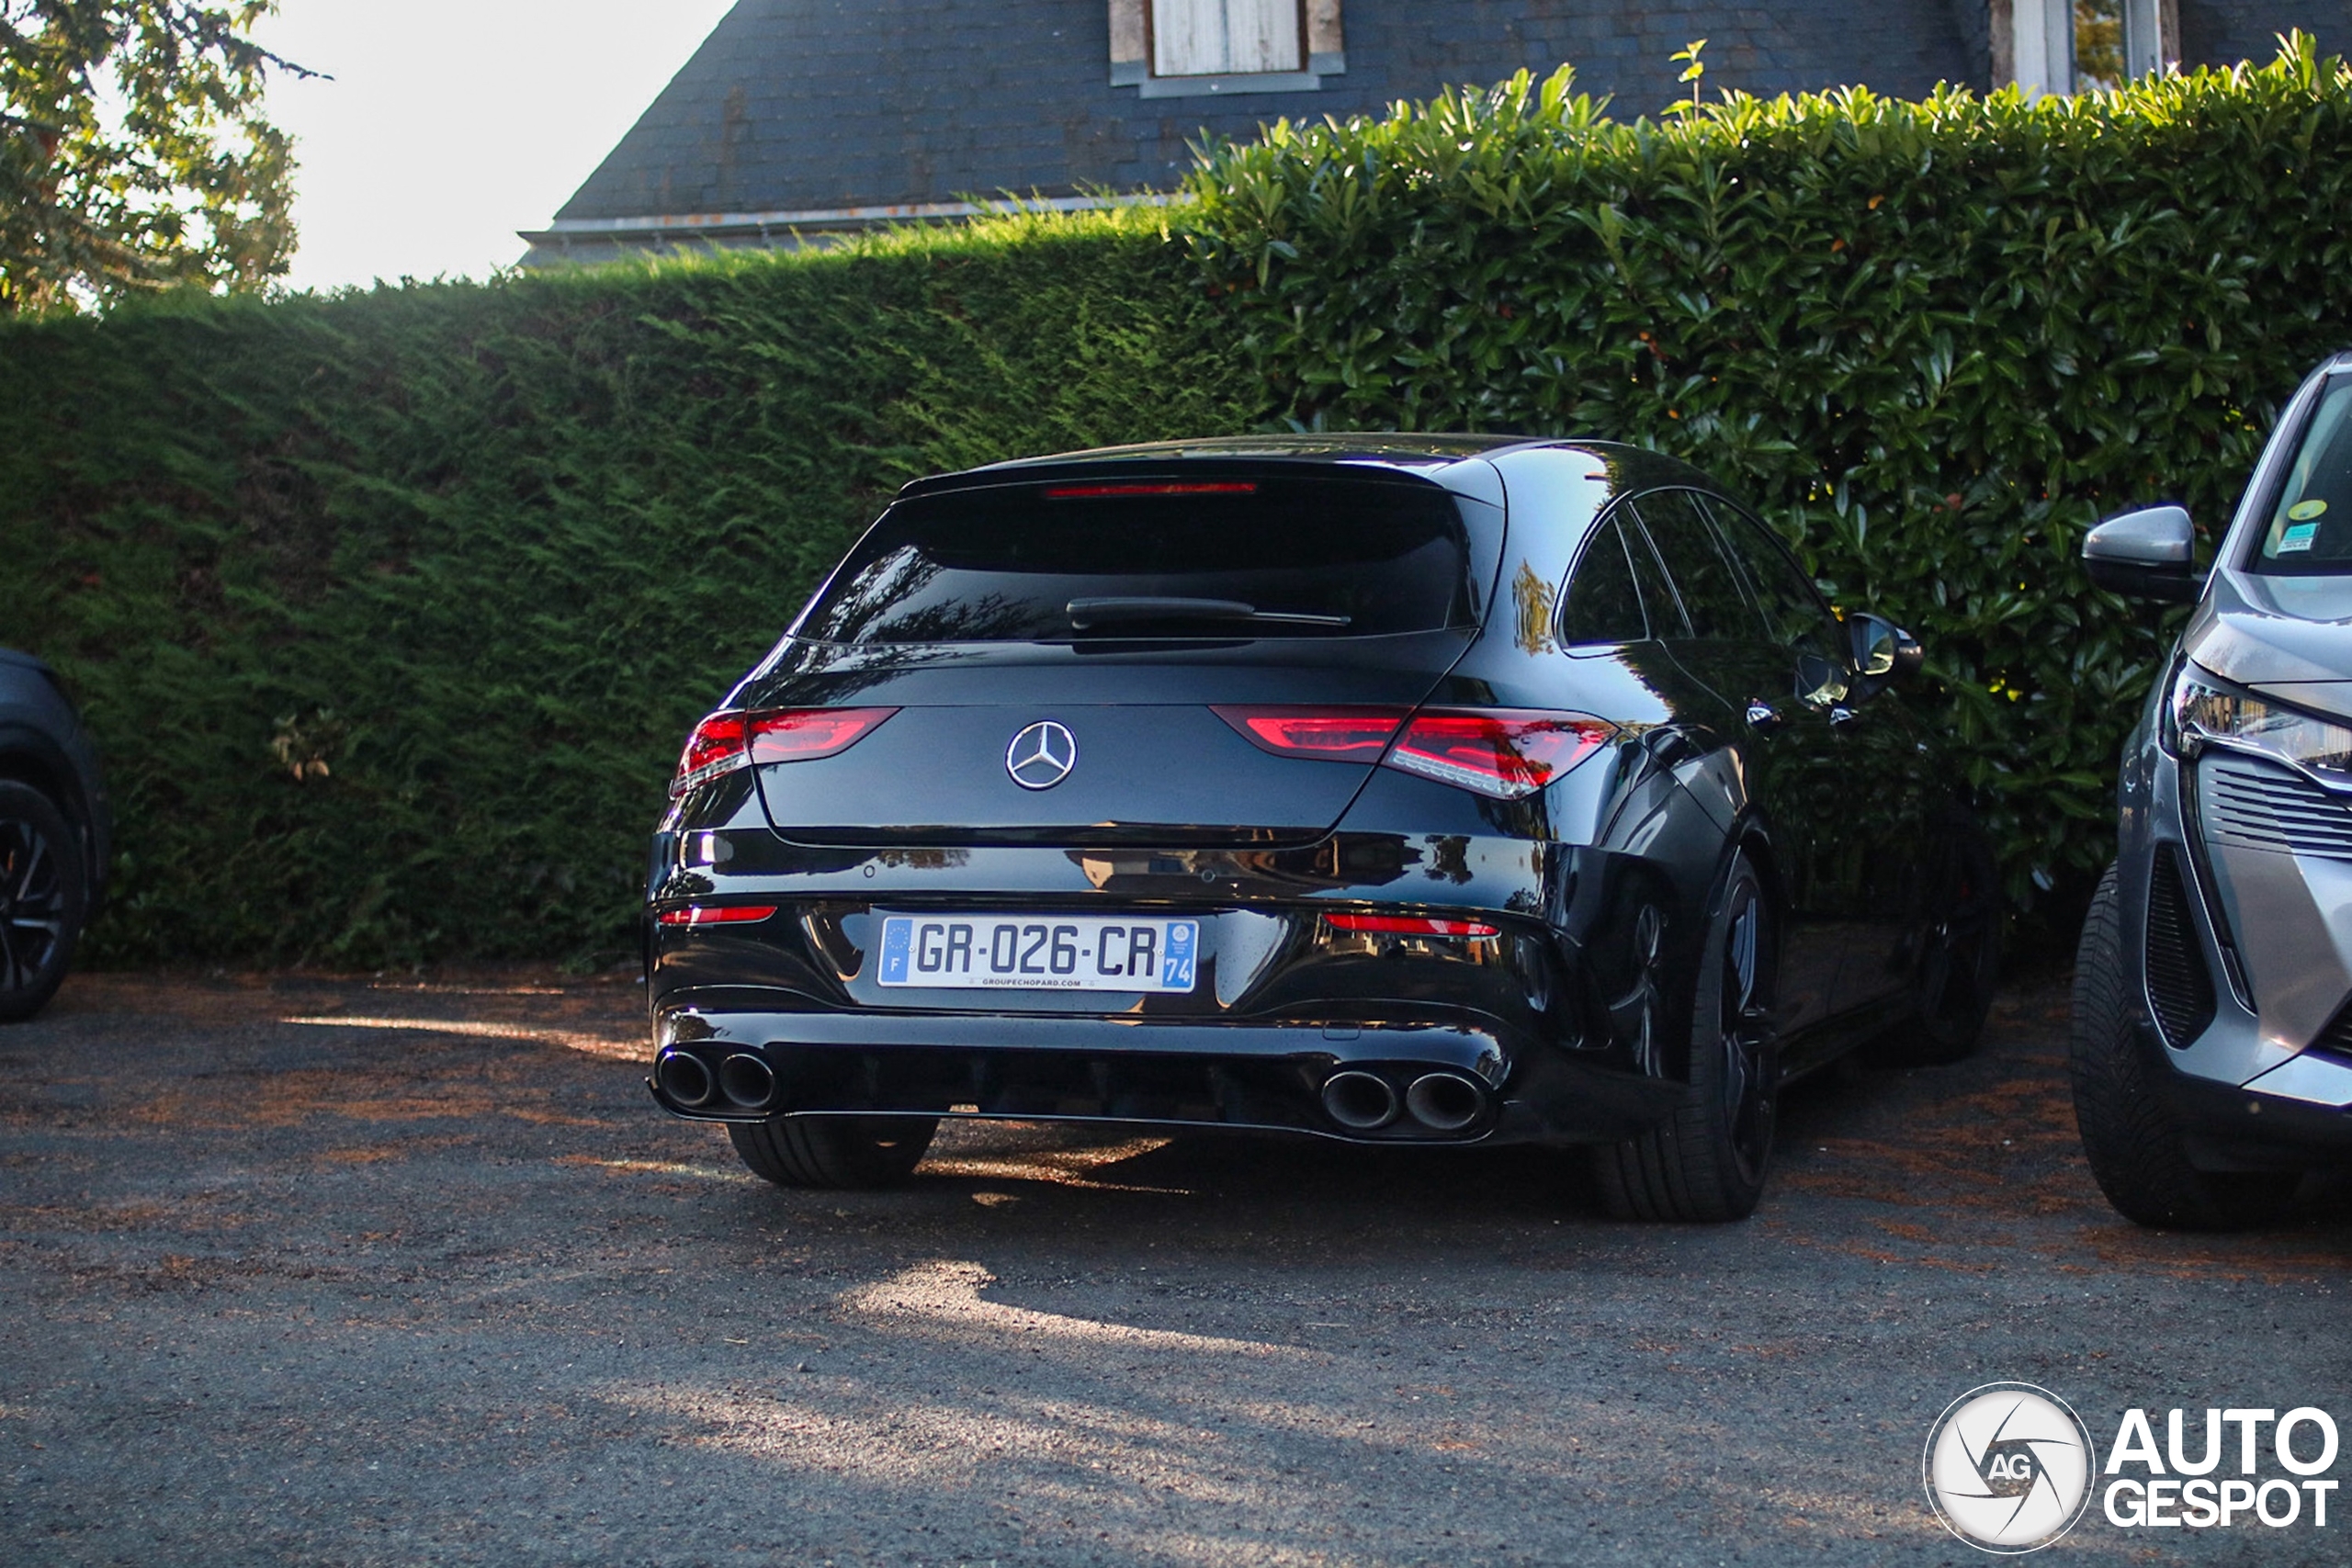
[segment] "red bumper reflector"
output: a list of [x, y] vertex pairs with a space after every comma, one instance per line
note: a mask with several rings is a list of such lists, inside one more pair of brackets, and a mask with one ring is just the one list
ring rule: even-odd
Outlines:
[[1081, 499], [1147, 496], [1224, 494], [1254, 494], [1258, 487], [1254, 482], [1194, 481], [1191, 482], [1143, 482], [1088, 484], [1050, 488], [1046, 492], [1046, 499]]
[[1325, 918], [1335, 930], [1352, 932], [1426, 936], [1491, 937], [1500, 934], [1498, 926], [1481, 921], [1362, 914], [1328, 914]]
[[695, 927], [709, 925], [745, 923], [767, 919], [775, 913], [776, 906], [688, 906], [660, 911], [655, 919], [661, 925]]

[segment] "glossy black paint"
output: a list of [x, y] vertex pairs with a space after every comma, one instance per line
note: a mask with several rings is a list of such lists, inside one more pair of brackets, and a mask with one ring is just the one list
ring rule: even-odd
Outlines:
[[28, 1019], [48, 1004], [70, 966], [80, 932], [101, 898], [110, 850], [111, 818], [97, 756], [60, 680], [49, 667], [29, 656], [0, 649], [0, 1022]]
[[[1247, 440], [1080, 454], [917, 481], [902, 494], [1070, 479], [1183, 479], [1335, 467], [1445, 487], [1473, 526], [1480, 626], [1393, 637], [842, 647], [786, 637], [727, 697], [724, 707], [888, 705], [902, 710], [841, 756], [731, 773], [675, 800], [651, 846], [650, 910], [702, 903], [776, 907], [770, 919], [726, 927], [646, 927], [656, 1050], [693, 1054], [715, 1083], [728, 1056], [747, 1054], [775, 1069], [777, 1100], [753, 1108], [654, 1092], [677, 1113], [716, 1119], [886, 1111], [1255, 1127], [1374, 1142], [1620, 1139], [1669, 1111], [1689, 1074], [1690, 1001], [1711, 898], [1736, 848], [1760, 867], [1788, 934], [1776, 1021], [1787, 1071], [1814, 1069], [1909, 1006], [1924, 913], [1913, 874], [1953, 815], [1931, 748], [1886, 683], [1861, 680], [1818, 598], [1826, 655], [1795, 638], [1700, 637], [1677, 608], [1642, 637], [1593, 647], [1562, 641], [1561, 596], [1601, 522], [1642, 542], [1641, 498], [1673, 492], [1741, 527], [1737, 504], [1698, 470], [1616, 444], [1405, 436]], [[1184, 914], [1203, 919], [1201, 979], [1191, 995], [883, 990], [871, 975], [879, 909]], [[1209, 704], [1357, 704], [1575, 711], [1616, 724], [1616, 739], [1535, 795], [1503, 802], [1386, 768], [1266, 755], [1207, 712]], [[1478, 1117], [1444, 1134], [1410, 1122], [1351, 1132], [1323, 1112], [1316, 1091], [1339, 1068], [1383, 1071], [1401, 1092], [1420, 1073], [1455, 1071], [1483, 1088]], [[1024, 792], [1002, 766], [1009, 738], [1040, 717], [1071, 728], [1081, 761], [1058, 788]], [[1338, 931], [1331, 912], [1482, 919], [1497, 935], [1408, 937]]]
[[56, 673], [37, 657], [0, 647], [0, 777], [30, 784], [56, 804], [80, 834], [95, 908], [106, 883], [110, 859], [112, 818], [98, 754]]

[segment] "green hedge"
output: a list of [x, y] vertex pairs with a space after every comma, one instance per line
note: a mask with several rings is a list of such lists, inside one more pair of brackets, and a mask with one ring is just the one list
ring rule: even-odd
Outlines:
[[1209, 344], [1198, 292], [1156, 224], [1126, 217], [896, 236], [842, 254], [381, 290], [329, 300], [209, 302], [0, 331], [0, 641], [42, 651], [69, 676], [110, 765], [121, 839], [115, 904], [94, 933], [99, 960], [294, 960], [367, 965], [446, 955], [614, 958], [627, 948], [645, 846], [684, 731], [772, 641], [818, 579], [904, 478], [1013, 453], [1249, 426], [1255, 387]]
[[1278, 128], [1258, 145], [1212, 150], [1186, 207], [887, 235], [836, 253], [653, 265], [277, 302], [209, 300], [0, 327], [0, 640], [48, 654], [75, 684], [112, 766], [122, 834], [117, 902], [96, 933], [98, 956], [379, 964], [443, 956], [616, 957], [626, 947], [642, 842], [684, 728], [769, 642], [823, 569], [904, 477], [1027, 451], [1292, 424], [1606, 434], [1683, 453], [1735, 479], [1788, 531], [1843, 603], [1883, 609], [1928, 638], [1936, 703], [1966, 736], [2018, 894], [2074, 886], [2109, 853], [2112, 761], [2159, 645], [2146, 617], [2086, 588], [2073, 558], [2083, 525], [2132, 501], [2177, 496], [2218, 526], [2282, 397], [2320, 354], [2351, 342], [2352, 74], [2302, 45], [2263, 70], [2199, 74], [2080, 101], [1737, 99], [1665, 124], [1612, 125], [1563, 77], [1456, 95], [1375, 123]]
[[2099, 516], [2135, 502], [2181, 499], [2206, 530], [2223, 527], [2278, 406], [2315, 361], [2352, 341], [2352, 73], [2298, 37], [2271, 66], [2155, 81], [2120, 93], [2027, 104], [2012, 94], [1894, 103], [1859, 91], [1768, 101], [1740, 96], [1663, 125], [1611, 125], [1562, 72], [1346, 125], [1282, 126], [1255, 145], [1217, 150], [1193, 183], [1201, 201], [1182, 224], [1252, 361], [1270, 368], [1278, 414], [1305, 426], [1605, 433], [1674, 452], [1724, 475], [1776, 519], [1842, 604], [1880, 609], [1923, 635], [1943, 717], [1962, 733], [2020, 904], [2055, 885], [2065, 907], [2110, 855], [2118, 744], [2163, 649], [2147, 615], [2086, 586], [2076, 561], [2081, 532]]

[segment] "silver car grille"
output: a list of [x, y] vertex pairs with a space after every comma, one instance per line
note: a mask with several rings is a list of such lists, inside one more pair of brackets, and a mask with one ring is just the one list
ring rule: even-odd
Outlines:
[[2214, 840], [2320, 858], [2352, 861], [2352, 807], [2290, 770], [2230, 755], [2213, 755], [2200, 770], [2206, 826]]

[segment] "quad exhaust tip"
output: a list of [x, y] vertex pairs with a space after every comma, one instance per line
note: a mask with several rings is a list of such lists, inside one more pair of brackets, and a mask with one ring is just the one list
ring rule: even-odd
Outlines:
[[726, 1057], [719, 1067], [719, 1087], [730, 1101], [748, 1108], [763, 1108], [774, 1100], [776, 1088], [775, 1073], [763, 1059], [748, 1054], [738, 1053]]
[[676, 1104], [697, 1108], [709, 1100], [716, 1087], [708, 1067], [696, 1056], [680, 1050], [662, 1053], [656, 1065], [655, 1077], [663, 1093]]
[[1466, 1077], [1450, 1072], [1430, 1072], [1417, 1078], [1407, 1090], [1406, 1107], [1416, 1121], [1438, 1132], [1456, 1132], [1467, 1127], [1478, 1119], [1485, 1108], [1485, 1092]]
[[1394, 1121], [1398, 1112], [1398, 1098], [1395, 1089], [1385, 1079], [1370, 1072], [1348, 1070], [1333, 1074], [1324, 1084], [1320, 1094], [1326, 1112], [1340, 1126], [1358, 1132], [1374, 1131]]

